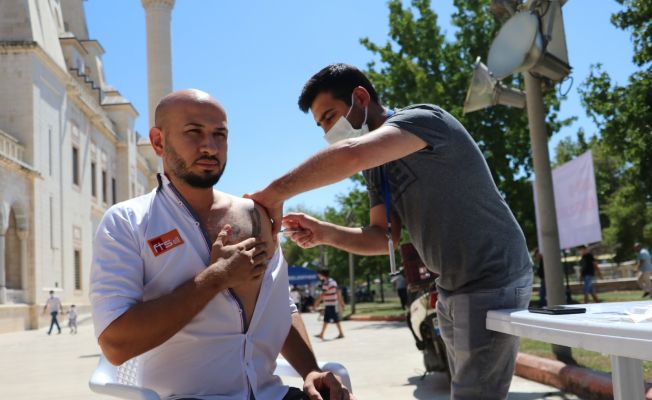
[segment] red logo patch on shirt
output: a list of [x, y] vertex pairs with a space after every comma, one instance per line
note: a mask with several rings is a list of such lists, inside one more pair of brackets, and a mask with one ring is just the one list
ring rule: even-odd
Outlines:
[[154, 255], [154, 256], [158, 256], [184, 243], [184, 242], [180, 235], [176, 229], [174, 229], [155, 238], [148, 240], [148, 243]]

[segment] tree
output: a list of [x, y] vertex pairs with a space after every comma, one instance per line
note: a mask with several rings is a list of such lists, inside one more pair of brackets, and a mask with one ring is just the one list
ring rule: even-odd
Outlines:
[[622, 29], [631, 30], [635, 52], [633, 62], [642, 68], [630, 76], [627, 85], [622, 86], [613, 83], [610, 76], [602, 70], [601, 64], [594, 65], [589, 76], [580, 87], [580, 93], [588, 114], [599, 128], [600, 134], [600, 142], [604, 144], [610, 157], [622, 158], [622, 164], [618, 173], [619, 180], [618, 185], [608, 197], [602, 210], [607, 219], [607, 224], [604, 230], [605, 241], [610, 242], [615, 246], [619, 246], [617, 254], [618, 259], [631, 258], [631, 248], [634, 241], [645, 240], [648, 244], [652, 243], [652, 164], [652, 64], [652, 3], [638, 0], [616, 0], [626, 8], [612, 16], [612, 23]]
[[[484, 154], [496, 183], [521, 225], [529, 243], [536, 243], [536, 234], [532, 188], [530, 180], [532, 172], [530, 144], [527, 117], [525, 110], [497, 106], [463, 116], [462, 109], [476, 56], [485, 56], [500, 26], [488, 11], [490, 1], [454, 0], [457, 10], [452, 17], [452, 24], [457, 28], [454, 42], [447, 42], [437, 23], [437, 14], [432, 10], [429, 0], [412, 0], [411, 5], [405, 8], [401, 0], [389, 1], [390, 16], [390, 40], [383, 45], [373, 43], [367, 38], [361, 39], [361, 43], [379, 58], [379, 62], [369, 62], [367, 72], [383, 100], [389, 105], [400, 107], [413, 103], [437, 103], [458, 118], [476, 140]], [[558, 121], [559, 100], [555, 91], [551, 91], [546, 94], [548, 134], [552, 135], [571, 120]], [[516, 87], [523, 87], [519, 75], [507, 79], [506, 83]]]

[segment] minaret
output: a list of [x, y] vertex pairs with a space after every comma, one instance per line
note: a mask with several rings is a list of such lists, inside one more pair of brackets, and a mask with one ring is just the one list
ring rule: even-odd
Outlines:
[[148, 82], [148, 110], [150, 127], [154, 126], [154, 114], [155, 108], [161, 98], [168, 94], [172, 91], [171, 37], [171, 12], [176, 0], [141, 0], [143, 6], [146, 14], [147, 44]]

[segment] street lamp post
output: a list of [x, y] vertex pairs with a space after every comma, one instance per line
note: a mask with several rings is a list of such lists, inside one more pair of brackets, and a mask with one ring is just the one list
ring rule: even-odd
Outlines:
[[536, 192], [539, 214], [539, 221], [543, 251], [546, 285], [548, 302], [552, 305], [564, 304], [565, 300], [559, 241], [552, 177], [548, 148], [548, 138], [545, 125], [545, 111], [542, 96], [540, 79], [533, 76], [528, 72], [523, 73], [525, 80], [526, 101], [535, 178]]
[[[560, 251], [558, 229], [553, 187], [552, 174], [548, 149], [548, 137], [545, 125], [545, 111], [541, 88], [542, 83], [540, 79], [534, 76], [529, 72], [524, 72], [526, 99], [532, 154], [535, 176], [535, 182], [539, 216], [539, 229], [543, 246], [543, 254], [545, 273], [546, 296], [548, 305], [557, 305], [565, 303], [565, 298]], [[553, 345], [553, 351], [559, 360], [569, 360], [572, 354], [568, 347]]]

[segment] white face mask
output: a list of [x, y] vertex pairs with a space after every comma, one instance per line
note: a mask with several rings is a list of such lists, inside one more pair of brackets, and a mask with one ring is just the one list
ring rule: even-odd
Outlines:
[[331, 145], [339, 141], [350, 138], [355, 138], [363, 135], [369, 132], [369, 129], [366, 123], [367, 117], [367, 107], [365, 107], [365, 115], [363, 123], [359, 129], [355, 129], [347, 119], [348, 116], [352, 110], [354, 103], [354, 97], [352, 93], [352, 104], [347, 113], [346, 116], [342, 116], [326, 133], [324, 136], [325, 140]]

